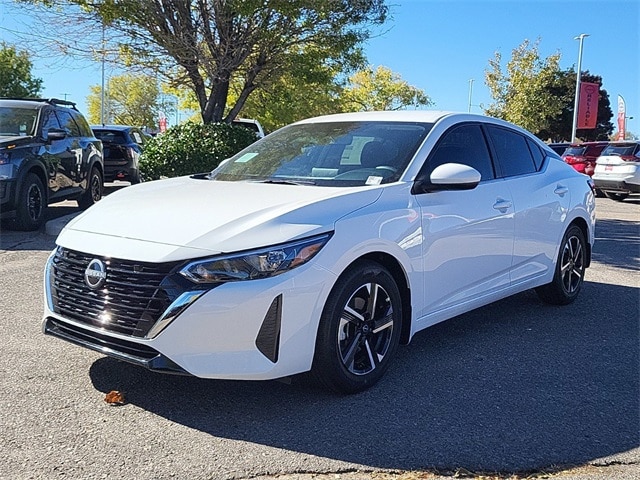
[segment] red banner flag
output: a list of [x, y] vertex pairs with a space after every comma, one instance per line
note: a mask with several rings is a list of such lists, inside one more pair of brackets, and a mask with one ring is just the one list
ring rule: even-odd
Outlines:
[[588, 83], [584, 82], [580, 84], [580, 92], [578, 114], [578, 120], [577, 129], [592, 129], [596, 128], [599, 96], [599, 89], [600, 85], [596, 83]]
[[624, 140], [626, 135], [626, 105], [624, 99], [621, 95], [618, 95], [618, 115], [617, 119], [618, 127], [618, 133], [617, 140]]

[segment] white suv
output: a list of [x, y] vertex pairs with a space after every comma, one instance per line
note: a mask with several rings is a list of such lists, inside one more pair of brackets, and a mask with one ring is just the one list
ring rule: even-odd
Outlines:
[[251, 130], [256, 133], [258, 138], [263, 138], [265, 135], [264, 131], [261, 125], [258, 120], [252, 119], [236, 118], [232, 123], [233, 125], [240, 126], [244, 127]]
[[604, 149], [597, 160], [595, 170], [592, 178], [596, 188], [604, 191], [607, 196], [615, 200], [622, 201], [631, 193], [640, 193], [640, 142], [636, 141], [625, 141], [623, 142], [613, 142]]

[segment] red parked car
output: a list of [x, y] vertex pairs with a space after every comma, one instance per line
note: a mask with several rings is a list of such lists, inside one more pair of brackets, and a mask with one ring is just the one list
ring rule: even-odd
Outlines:
[[606, 141], [600, 141], [596, 142], [586, 142], [579, 144], [572, 144], [566, 149], [562, 155], [563, 160], [570, 165], [577, 171], [585, 174], [591, 177], [594, 173], [596, 161], [602, 151], [610, 143]]

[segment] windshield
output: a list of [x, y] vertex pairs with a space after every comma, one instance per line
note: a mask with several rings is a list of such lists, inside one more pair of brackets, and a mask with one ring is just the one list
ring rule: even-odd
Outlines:
[[7, 107], [0, 107], [0, 136], [31, 136], [35, 134], [34, 132], [38, 110], [34, 109]]
[[431, 128], [432, 124], [408, 122], [368, 122], [303, 123], [285, 127], [255, 143], [223, 163], [210, 174], [209, 179], [223, 181], [248, 181], [335, 186], [375, 185], [397, 181]]

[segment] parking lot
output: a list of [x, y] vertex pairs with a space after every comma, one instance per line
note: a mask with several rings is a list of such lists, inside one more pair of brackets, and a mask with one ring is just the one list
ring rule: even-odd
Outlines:
[[[640, 197], [634, 196], [623, 202], [597, 198], [598, 220], [593, 261], [578, 301], [564, 308], [541, 304], [534, 292], [526, 292], [455, 318], [417, 334], [410, 345], [401, 349], [385, 378], [373, 388], [357, 396], [336, 396], [301, 383], [216, 381], [152, 373], [41, 334], [43, 265], [56, 240], [43, 232], [29, 233], [3, 229], [0, 235], [0, 349], [0, 456], [0, 478], [238, 479], [287, 474], [317, 474], [391, 472], [414, 470], [449, 473], [463, 469], [474, 472], [509, 472], [556, 471], [577, 466], [592, 465], [571, 478], [640, 478]], [[105, 394], [113, 389], [124, 392], [126, 404], [115, 408], [104, 402]], [[78, 211], [73, 201], [53, 206], [50, 219]]]

